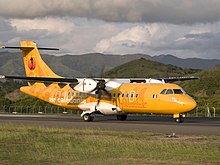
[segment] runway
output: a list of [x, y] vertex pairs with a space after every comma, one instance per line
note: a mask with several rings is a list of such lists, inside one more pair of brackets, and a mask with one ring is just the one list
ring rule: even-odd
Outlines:
[[125, 131], [139, 131], [168, 134], [177, 133], [175, 134], [194, 135], [220, 135], [220, 118], [194, 118], [196, 117], [185, 118], [184, 123], [176, 123], [171, 117], [167, 116], [128, 116], [128, 119], [125, 121], [118, 121], [115, 116], [95, 116], [95, 120], [92, 122], [84, 122], [80, 116], [74, 115], [8, 115], [2, 114], [0, 117], [0, 124], [20, 125], [25, 126], [34, 126], [54, 128], [79, 129], [97, 129], [102, 130]]

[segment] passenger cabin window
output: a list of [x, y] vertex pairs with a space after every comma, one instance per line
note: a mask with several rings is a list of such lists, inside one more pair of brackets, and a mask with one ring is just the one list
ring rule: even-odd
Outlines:
[[138, 94], [136, 94], [136, 99], [138, 96]]
[[181, 89], [174, 89], [173, 88], [174, 94], [183, 94], [183, 93]]
[[123, 98], [124, 96], [124, 92], [121, 97]]
[[166, 90], [167, 89], [163, 89], [160, 94], [165, 94]]
[[172, 89], [168, 89], [166, 92], [166, 94], [173, 94], [173, 93]]

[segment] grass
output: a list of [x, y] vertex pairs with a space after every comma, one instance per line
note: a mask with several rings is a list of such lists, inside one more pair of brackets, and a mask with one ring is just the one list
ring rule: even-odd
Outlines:
[[8, 125], [0, 125], [0, 164], [38, 164], [42, 165], [43, 164], [88, 164], [92, 165], [99, 164], [116, 164], [186, 164], [220, 164], [220, 136], [183, 136], [175, 138], [169, 138], [163, 134], [157, 134], [142, 132], [120, 132], [112, 131], [90, 130], [73, 130], [49, 128], [29, 127], [24, 127]]

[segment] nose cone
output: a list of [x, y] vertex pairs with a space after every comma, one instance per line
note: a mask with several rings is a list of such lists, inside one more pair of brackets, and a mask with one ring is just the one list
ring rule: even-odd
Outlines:
[[187, 103], [185, 105], [186, 107], [189, 111], [194, 109], [197, 105], [197, 104], [194, 99], [190, 98], [192, 99], [189, 99]]
[[183, 104], [184, 105], [182, 105], [185, 112], [193, 110], [197, 105], [197, 104], [194, 99], [188, 96], [184, 99]]

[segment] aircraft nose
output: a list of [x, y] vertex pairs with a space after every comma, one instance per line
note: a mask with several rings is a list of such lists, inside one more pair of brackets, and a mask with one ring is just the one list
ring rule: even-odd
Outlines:
[[184, 105], [185, 109], [189, 111], [194, 109], [197, 105], [197, 104], [194, 99], [190, 98], [188, 99], [187, 100]]

